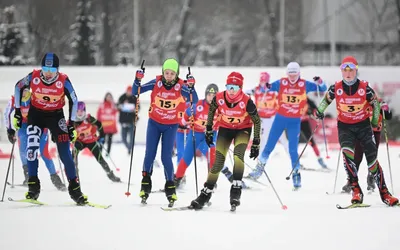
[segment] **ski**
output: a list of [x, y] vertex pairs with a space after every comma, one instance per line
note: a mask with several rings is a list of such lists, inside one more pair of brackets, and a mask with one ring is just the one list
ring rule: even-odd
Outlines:
[[[103, 205], [90, 202], [86, 202], [85, 204], [69, 203], [68, 205], [82, 206], [86, 206], [95, 208], [106, 209], [110, 208], [113, 205]], [[14, 200], [13, 198], [9, 197], [8, 196], [8, 200], [13, 202], [17, 202], [28, 203], [38, 205], [40, 206], [49, 205], [49, 204], [41, 202], [41, 201], [30, 199], [24, 199]]]
[[95, 208], [106, 209], [110, 208], [113, 205], [106, 205], [98, 204], [90, 202], [86, 202], [84, 205], [76, 204], [75, 202], [75, 205], [80, 206], [87, 206]]
[[48, 205], [48, 204], [41, 202], [37, 200], [31, 199], [24, 199], [14, 200], [13, 198], [9, 197], [8, 196], [8, 200], [12, 202], [20, 202], [33, 204], [38, 205]]
[[[244, 179], [249, 180], [253, 182], [263, 186], [268, 187], [268, 185], [261, 182], [250, 177], [246, 176], [247, 177], [243, 177]], [[252, 187], [248, 188], [251, 189], [251, 188]]]
[[[194, 207], [190, 206], [183, 206], [181, 207], [159, 207], [164, 211], [184, 211], [191, 210], [198, 211], [203, 209], [195, 209]], [[213, 204], [210, 202], [209, 202], [202, 208], [209, 207]]]
[[311, 168], [301, 167], [300, 170], [305, 171], [321, 172], [326, 173], [330, 173], [332, 170], [328, 168], [323, 168], [317, 169]]
[[164, 211], [179, 211], [194, 210], [194, 208], [190, 206], [184, 206], [182, 207], [159, 207]]
[[[165, 189], [159, 189], [157, 190], [151, 191], [151, 193], [165, 193]], [[186, 192], [182, 189], [176, 189], [176, 192], [179, 193], [184, 193]]]
[[344, 206], [344, 207], [338, 204], [336, 204], [336, 207], [339, 209], [347, 209], [360, 208], [364, 208], [369, 207], [372, 205], [364, 204], [360, 203], [362, 204], [353, 204], [346, 206]]
[[12, 183], [8, 182], [7, 181], [7, 185], [12, 186], [16, 187], [14, 186], [22, 187], [26, 187], [27, 189], [28, 185], [20, 184], [16, 184], [12, 185]]

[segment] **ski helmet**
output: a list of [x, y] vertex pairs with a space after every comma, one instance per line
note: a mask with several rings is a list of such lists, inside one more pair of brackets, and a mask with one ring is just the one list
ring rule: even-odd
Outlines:
[[78, 114], [76, 115], [78, 119], [78, 120], [83, 121], [86, 116], [86, 106], [84, 102], [83, 101], [79, 101], [77, 105], [77, 111], [84, 111], [80, 114], [76, 113]]
[[164, 71], [168, 69], [168, 70], [172, 70], [172, 71], [176, 72], [177, 75], [179, 75], [179, 64], [176, 59], [170, 58], [168, 59], [166, 59], [163, 64], [162, 69], [162, 73], [164, 73]]
[[54, 53], [46, 53], [42, 59], [41, 66], [44, 67], [49, 67], [58, 68], [59, 66], [59, 60], [58, 56]]
[[218, 91], [218, 86], [216, 84], [213, 83], [209, 84], [206, 88], [205, 92], [205, 96], [207, 96], [207, 94], [211, 93], [216, 94], [219, 90]]

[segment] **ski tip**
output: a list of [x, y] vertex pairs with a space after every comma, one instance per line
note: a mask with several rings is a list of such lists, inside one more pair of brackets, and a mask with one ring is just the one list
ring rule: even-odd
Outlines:
[[10, 201], [14, 201], [14, 199], [10, 197], [8, 197], [9, 202]]

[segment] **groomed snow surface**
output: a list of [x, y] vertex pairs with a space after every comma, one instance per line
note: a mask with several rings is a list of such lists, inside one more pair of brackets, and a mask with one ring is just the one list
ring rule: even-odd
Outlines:
[[[338, 151], [330, 151], [330, 159], [326, 162], [333, 171], [329, 173], [302, 171], [303, 188], [297, 192], [292, 192], [292, 182], [284, 180], [290, 170], [290, 160], [279, 144], [267, 166], [267, 171], [284, 204], [288, 206], [287, 211], [282, 209], [265, 176], [259, 179], [269, 187], [246, 181], [254, 189], [242, 191], [242, 205], [238, 207], [236, 213], [230, 213], [229, 194], [230, 184], [222, 174], [219, 178], [218, 187], [211, 200], [213, 205], [201, 211], [184, 211], [166, 212], [161, 210], [159, 206], [167, 206], [167, 200], [164, 194], [160, 193], [151, 194], [145, 207], [141, 206], [138, 194], [140, 189], [141, 171], [145, 150], [144, 146], [136, 146], [134, 154], [132, 176], [131, 197], [126, 197], [130, 158], [125, 148], [120, 144], [114, 144], [111, 155], [113, 160], [121, 170], [117, 175], [121, 177], [124, 183], [112, 183], [93, 157], [81, 155], [79, 159], [82, 190], [92, 202], [113, 205], [109, 210], [69, 205], [71, 201], [67, 192], [57, 191], [51, 182], [43, 161], [40, 160], [39, 177], [42, 183], [42, 190], [39, 200], [51, 205], [41, 207], [29, 204], [8, 202], [7, 198], [22, 199], [27, 189], [23, 187], [7, 188], [4, 202], [0, 204], [0, 250], [45, 250], [49, 249], [66, 250], [76, 249], [117, 250], [143, 250], [147, 249], [176, 250], [182, 249], [189, 250], [257, 249], [354, 250], [380, 250], [399, 249], [399, 234], [400, 208], [390, 208], [382, 203], [378, 193], [367, 194], [366, 185], [367, 167], [364, 160], [360, 172], [360, 182], [365, 194], [364, 203], [373, 205], [372, 207], [349, 210], [337, 210], [335, 204], [347, 205], [350, 201], [350, 195], [338, 194], [346, 179], [342, 164], [340, 164], [336, 191], [335, 195], [326, 195], [333, 190]], [[194, 176], [194, 164], [187, 170], [187, 183], [183, 190], [179, 192], [176, 206], [188, 205], [196, 196]], [[392, 147], [390, 150], [395, 194], [400, 194], [399, 148]], [[163, 189], [165, 181], [162, 168], [155, 168], [153, 175], [153, 190]], [[387, 182], [390, 188], [389, 171], [385, 145], [381, 144], [379, 158], [384, 170]], [[199, 190], [206, 179], [206, 160], [197, 158]], [[320, 168], [310, 147], [301, 161], [308, 168]], [[23, 177], [19, 156], [15, 160], [15, 183], [22, 183]], [[6, 173], [8, 160], [2, 159], [0, 165], [1, 190]], [[11, 145], [3, 143], [0, 147], [4, 152], [10, 152]], [[254, 168], [256, 162], [246, 156], [246, 162]], [[231, 161], [227, 159], [226, 164], [231, 168]], [[299, 145], [300, 152], [304, 145]], [[57, 157], [54, 162], [58, 166]], [[250, 171], [246, 168], [245, 175]]]

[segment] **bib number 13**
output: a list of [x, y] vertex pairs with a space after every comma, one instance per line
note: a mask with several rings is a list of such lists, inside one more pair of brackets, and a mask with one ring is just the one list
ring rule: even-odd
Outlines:
[[296, 103], [297, 101], [298, 103], [297, 98], [296, 96], [288, 96], [290, 95], [286, 96], [287, 100], [287, 102], [292, 103]]

